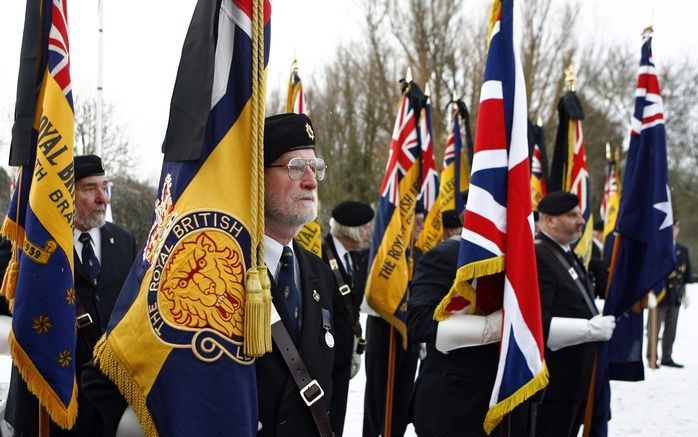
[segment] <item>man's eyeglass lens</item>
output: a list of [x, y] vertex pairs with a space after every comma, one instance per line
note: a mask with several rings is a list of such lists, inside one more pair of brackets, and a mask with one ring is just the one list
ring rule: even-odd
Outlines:
[[296, 157], [298, 158], [292, 158], [286, 166], [280, 165], [268, 166], [271, 167], [287, 167], [289, 178], [294, 181], [302, 178], [308, 166], [313, 173], [316, 180], [320, 181], [324, 179], [327, 167], [323, 159], [317, 158], [312, 158], [306, 159]]

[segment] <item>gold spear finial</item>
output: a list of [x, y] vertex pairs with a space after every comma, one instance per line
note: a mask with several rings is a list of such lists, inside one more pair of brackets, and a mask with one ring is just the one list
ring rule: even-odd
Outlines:
[[537, 117], [537, 123], [536, 121], [537, 126], [541, 127], [543, 126], [543, 122], [540, 116]]
[[459, 107], [458, 109], [457, 99], [458, 100], [455, 89], [454, 90], [452, 93], [452, 99], [451, 104], [452, 110], [457, 111], [458, 111]]
[[606, 155], [607, 161], [611, 161], [612, 159], [612, 157], [611, 146], [609, 142], [606, 142]]
[[298, 63], [296, 58], [295, 57], [292, 63], [292, 69], [293, 73], [297, 73], [298, 71]]
[[429, 98], [431, 93], [430, 92], [430, 87], [428, 82], [427, 82], [424, 93], [427, 98]]
[[641, 35], [643, 38], [643, 39], [647, 38], [652, 37], [653, 33], [653, 27], [650, 23], [650, 25], [644, 29]]
[[565, 83], [568, 91], [575, 92], [576, 80], [577, 80], [575, 67], [572, 63], [564, 70], [565, 78]]
[[408, 67], [405, 77], [405, 82], [408, 83], [412, 82], [412, 78], [411, 67]]

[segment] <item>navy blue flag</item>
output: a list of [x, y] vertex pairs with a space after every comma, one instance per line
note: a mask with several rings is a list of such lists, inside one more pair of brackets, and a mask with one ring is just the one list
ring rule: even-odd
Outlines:
[[641, 313], [633, 312], [632, 306], [648, 292], [654, 289], [675, 268], [675, 259], [672, 227], [673, 219], [668, 174], [666, 139], [661, 92], [651, 52], [651, 34], [647, 31], [644, 36], [630, 137], [630, 143], [621, 195], [620, 209], [616, 226], [616, 237], [617, 253], [603, 314], [617, 316], [618, 324], [610, 341], [603, 343], [599, 351], [594, 419], [591, 436], [607, 436], [607, 422], [610, 418], [610, 392], [609, 379], [634, 380], [644, 380], [641, 351], [643, 329]]

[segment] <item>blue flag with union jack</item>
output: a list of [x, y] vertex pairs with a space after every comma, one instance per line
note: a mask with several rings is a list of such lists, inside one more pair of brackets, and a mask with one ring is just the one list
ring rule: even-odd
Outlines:
[[10, 160], [12, 165], [22, 165], [2, 232], [14, 244], [13, 256], [3, 281], [3, 292], [13, 307], [12, 328], [9, 339], [13, 360], [29, 389], [46, 408], [53, 421], [64, 428], [72, 428], [77, 414], [77, 388], [75, 380], [76, 314], [73, 275], [73, 218], [74, 214], [73, 135], [74, 121], [70, 67], [67, 5], [65, 0], [28, 1], [20, 66], [17, 105]]
[[402, 335], [403, 347], [407, 347], [406, 318], [406, 293], [410, 275], [410, 263], [407, 250], [413, 237], [415, 205], [421, 188], [420, 175], [421, 167], [420, 163], [421, 149], [418, 132], [418, 122], [416, 114], [418, 98], [413, 98], [413, 94], [423, 95], [415, 83], [408, 80], [405, 87], [393, 131], [385, 174], [381, 185], [377, 204], [373, 238], [369, 256], [369, 273], [364, 296], [368, 305]]
[[[610, 283], [603, 314], [617, 316], [627, 326], [623, 329], [616, 328], [610, 341], [600, 345], [594, 418], [592, 436], [607, 436], [607, 422], [610, 418], [610, 394], [609, 379], [637, 380], [643, 378], [641, 350], [643, 329], [641, 315], [632, 312], [631, 307], [646, 294], [662, 282], [675, 266], [673, 234], [673, 217], [668, 177], [667, 149], [663, 105], [660, 86], [652, 56], [651, 35], [646, 33], [643, 41], [633, 116], [631, 123], [630, 142], [622, 185], [620, 205], [615, 231], [614, 253]], [[619, 356], [618, 350], [626, 350], [625, 356]], [[633, 343], [637, 347], [627, 347]]]
[[146, 242], [122, 288], [105, 335], [95, 347], [95, 359], [104, 373], [117, 384], [136, 414], [146, 435], [179, 436], [205, 435], [254, 437], [258, 429], [258, 403], [254, 358], [247, 353], [250, 290], [247, 274], [254, 267], [255, 221], [252, 195], [260, 173], [252, 171], [255, 150], [262, 152], [253, 138], [253, 129], [260, 135], [264, 104], [252, 90], [263, 91], [267, 65], [271, 9], [268, 1], [238, 0], [198, 0], [185, 41], [174, 90], [164, 148], [165, 154], [153, 224]]
[[435, 318], [442, 321], [456, 311], [487, 315], [503, 306], [502, 338], [497, 374], [484, 424], [485, 432], [490, 433], [506, 414], [547, 384], [548, 375], [544, 360], [544, 347], [538, 284], [535, 252], [534, 248], [527, 132], [527, 112], [523, 72], [514, 38], [515, 9], [513, 0], [495, 1], [491, 15], [489, 48], [481, 93], [469, 194], [466, 205], [456, 279], [451, 290], [435, 311]]

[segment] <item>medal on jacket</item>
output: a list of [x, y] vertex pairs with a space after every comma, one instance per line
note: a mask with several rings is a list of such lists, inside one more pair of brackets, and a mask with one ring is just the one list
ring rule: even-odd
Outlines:
[[574, 267], [570, 267], [568, 270], [568, 272], [574, 281], [578, 279], [578, 275]]
[[323, 327], [325, 330], [324, 339], [325, 343], [329, 348], [333, 348], [335, 344], [334, 337], [330, 331], [332, 326], [331, 325], [331, 316], [329, 310], [322, 308]]

